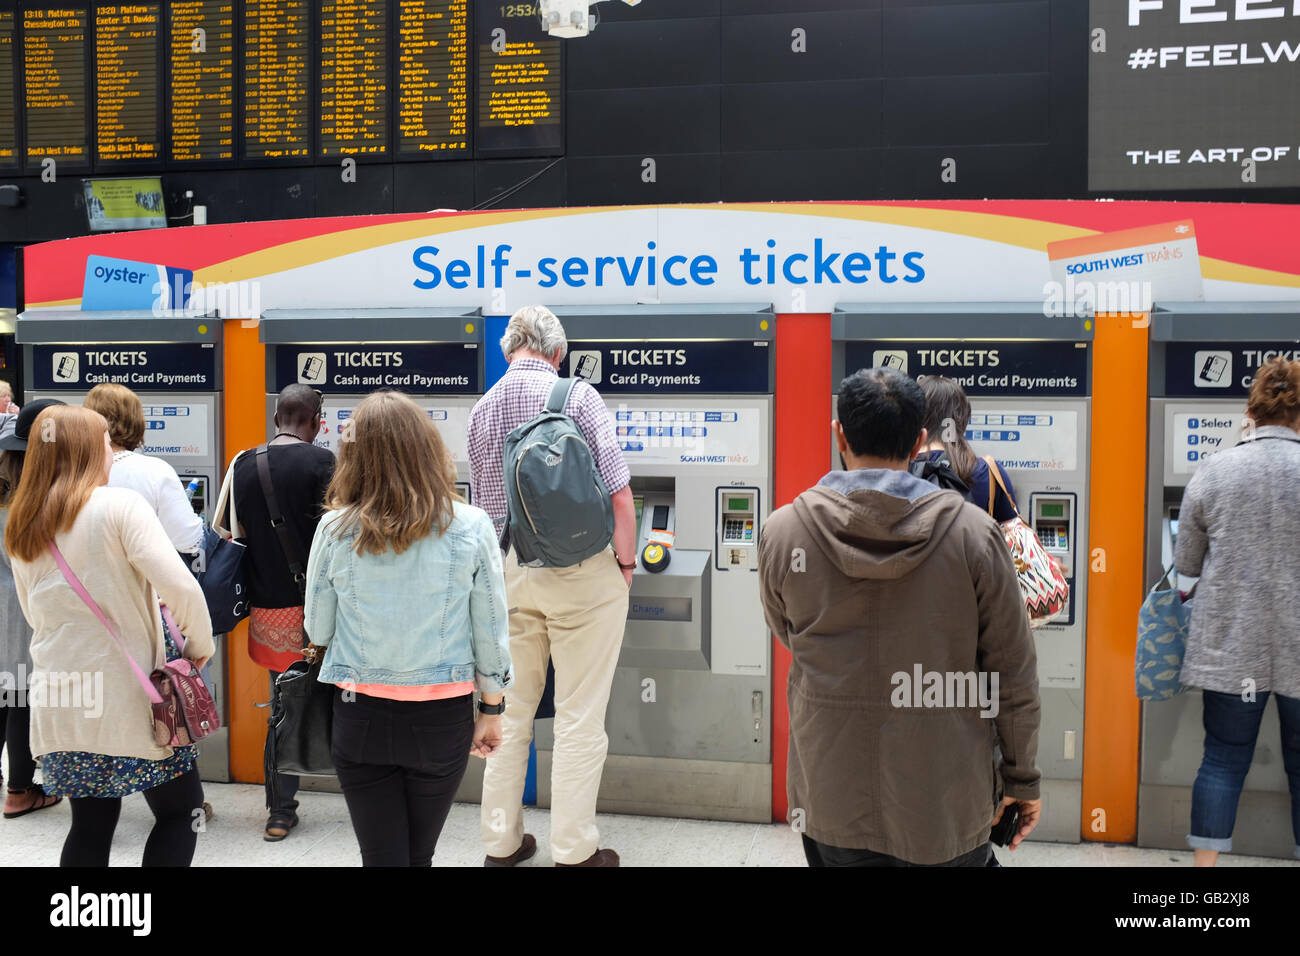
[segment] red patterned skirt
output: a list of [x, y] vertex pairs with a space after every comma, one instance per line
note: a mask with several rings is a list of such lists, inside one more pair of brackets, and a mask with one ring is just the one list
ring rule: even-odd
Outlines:
[[304, 610], [302, 606], [271, 609], [252, 607], [249, 621], [249, 639], [248, 646], [250, 658], [258, 665], [272, 671], [283, 672], [292, 663], [302, 659]]

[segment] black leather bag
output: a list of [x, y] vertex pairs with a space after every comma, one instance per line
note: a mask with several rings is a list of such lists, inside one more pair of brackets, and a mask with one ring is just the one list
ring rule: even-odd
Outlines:
[[273, 780], [276, 773], [313, 776], [336, 776], [331, 755], [333, 699], [336, 689], [333, 685], [318, 681], [324, 649], [319, 649], [314, 662], [296, 661], [277, 678], [266, 744], [266, 771], [268, 780]]

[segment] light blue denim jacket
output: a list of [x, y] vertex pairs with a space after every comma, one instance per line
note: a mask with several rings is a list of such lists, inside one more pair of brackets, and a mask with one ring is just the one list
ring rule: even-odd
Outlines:
[[313, 538], [308, 564], [304, 624], [312, 643], [328, 647], [319, 677], [322, 682], [416, 686], [474, 680], [479, 692], [501, 693], [512, 681], [507, 608], [502, 560], [491, 519], [479, 508], [454, 502], [454, 519], [442, 536], [429, 535], [398, 555], [391, 548], [382, 554], [358, 554], [354, 549], [356, 531], [340, 536], [336, 528], [343, 511], [327, 512]]

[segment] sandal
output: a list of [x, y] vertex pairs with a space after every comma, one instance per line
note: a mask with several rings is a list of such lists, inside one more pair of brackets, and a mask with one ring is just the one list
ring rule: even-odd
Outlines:
[[15, 819], [56, 805], [62, 801], [62, 797], [47, 795], [40, 785], [34, 784], [28, 788], [16, 790], [12, 789], [8, 790], [8, 795], [27, 794], [32, 798], [31, 805], [21, 811], [3, 813], [4, 819]]
[[296, 801], [294, 807], [274, 810], [270, 811], [264, 834], [264, 840], [268, 842], [278, 842], [284, 840], [289, 834], [290, 830], [298, 824], [299, 820], [296, 811]]

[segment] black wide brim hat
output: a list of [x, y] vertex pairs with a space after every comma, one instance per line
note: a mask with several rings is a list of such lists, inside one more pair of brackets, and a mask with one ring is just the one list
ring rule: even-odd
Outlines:
[[0, 430], [0, 451], [26, 451], [32, 426], [41, 412], [49, 407], [67, 404], [59, 400], [46, 398], [33, 401], [23, 406], [15, 418], [12, 433], [2, 433], [8, 430]]

